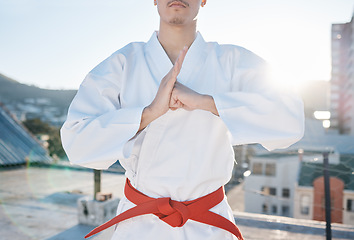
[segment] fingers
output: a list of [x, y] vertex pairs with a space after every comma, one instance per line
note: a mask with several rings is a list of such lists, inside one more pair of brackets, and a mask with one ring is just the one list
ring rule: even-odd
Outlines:
[[180, 53], [174, 65], [168, 73], [164, 77], [161, 81], [159, 88], [153, 101], [150, 105], [150, 109], [154, 112], [156, 116], [160, 116], [166, 113], [169, 108], [175, 110], [175, 109], [183, 107], [183, 104], [176, 97], [173, 103], [172, 93], [176, 80], [177, 82], [177, 77], [180, 71], [185, 57], [188, 49], [187, 47], [184, 47]]
[[169, 107], [171, 110], [175, 110], [179, 108], [181, 108], [185, 105], [178, 99], [177, 93], [176, 95], [176, 90], [174, 89], [171, 94], [170, 103], [169, 102]]
[[183, 108], [184, 106], [184, 104], [178, 100], [173, 103], [171, 103], [169, 108], [173, 111], [178, 110], [176, 109]]
[[182, 65], [188, 50], [188, 47], [185, 46], [181, 51], [179, 54], [179, 55], [174, 65], [172, 73], [173, 74], [173, 78], [177, 78], [178, 75], [182, 67]]
[[181, 108], [185, 105], [180, 101], [179, 100], [175, 103], [177, 104], [177, 108]]
[[181, 67], [184, 60], [188, 50], [188, 48], [189, 47], [185, 46], [184, 47], [181, 51], [176, 61], [176, 63], [178, 63]]

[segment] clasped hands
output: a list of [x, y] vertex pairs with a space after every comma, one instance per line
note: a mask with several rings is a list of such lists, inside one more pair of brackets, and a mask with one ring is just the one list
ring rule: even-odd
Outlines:
[[144, 109], [142, 116], [139, 130], [143, 129], [151, 122], [166, 113], [169, 109], [174, 110], [181, 108], [191, 111], [192, 110], [199, 109], [209, 111], [218, 116], [219, 115], [215, 105], [214, 100], [211, 96], [203, 94], [198, 93], [191, 89], [185, 86], [177, 81], [177, 77], [180, 72], [185, 56], [189, 48], [185, 47], [181, 51], [174, 65], [171, 69], [161, 81], [158, 90], [154, 99], [151, 104]]
[[152, 107], [157, 107], [157, 109], [160, 109], [160, 113], [161, 115], [168, 111], [168, 109], [175, 110], [179, 108], [183, 108], [187, 110], [193, 110], [197, 108], [197, 103], [201, 99], [202, 95], [185, 86], [177, 81], [177, 77], [180, 72], [185, 57], [188, 50], [185, 46], [181, 51], [174, 65], [171, 69], [161, 81], [158, 91], [154, 100], [152, 103]]
[[175, 110], [179, 108], [183, 108], [186, 110], [194, 110], [200, 108], [202, 104], [203, 100], [206, 95], [200, 94], [185, 86], [177, 81], [177, 77], [180, 72], [185, 57], [188, 50], [185, 46], [181, 51], [174, 65], [171, 69], [161, 81], [158, 91], [153, 101], [150, 106], [158, 115], [162, 115], [170, 109]]

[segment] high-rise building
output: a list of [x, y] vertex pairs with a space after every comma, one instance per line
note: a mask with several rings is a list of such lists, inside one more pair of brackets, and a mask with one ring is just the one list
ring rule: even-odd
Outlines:
[[342, 134], [354, 135], [354, 15], [350, 22], [341, 24], [332, 24], [332, 66], [331, 89], [331, 126], [336, 129]]

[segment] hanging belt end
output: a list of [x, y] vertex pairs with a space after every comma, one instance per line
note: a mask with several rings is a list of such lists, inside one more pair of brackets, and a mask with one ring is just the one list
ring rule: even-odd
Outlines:
[[93, 231], [96, 229], [93, 230], [87, 234], [84, 238], [86, 239], [96, 234], [98, 232]]

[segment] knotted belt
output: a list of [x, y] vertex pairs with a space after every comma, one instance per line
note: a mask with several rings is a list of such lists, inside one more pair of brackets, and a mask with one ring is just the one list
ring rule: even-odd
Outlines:
[[217, 190], [209, 194], [194, 200], [181, 202], [173, 200], [169, 198], [150, 198], [133, 187], [128, 179], [127, 179], [124, 192], [127, 199], [138, 206], [136, 206], [120, 214], [103, 224], [94, 229], [84, 237], [87, 238], [124, 220], [134, 217], [147, 214], [153, 214], [160, 218], [163, 221], [173, 227], [182, 227], [187, 221], [189, 219], [223, 229], [235, 235], [239, 240], [243, 240], [242, 234], [235, 224], [223, 217], [208, 210], [220, 203], [224, 197], [224, 190], [222, 186]]

